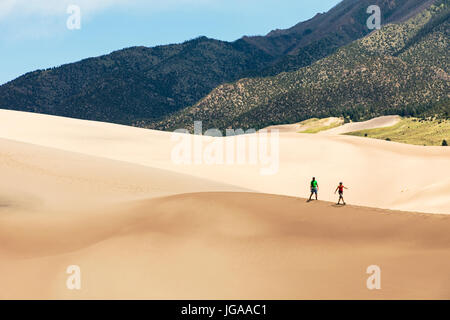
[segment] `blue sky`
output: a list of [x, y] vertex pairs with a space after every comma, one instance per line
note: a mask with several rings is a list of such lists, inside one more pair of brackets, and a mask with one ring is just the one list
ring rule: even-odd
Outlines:
[[[287, 28], [312, 17], [319, 12], [324, 12], [337, 4], [340, 0], [317, 0], [313, 1], [299, 0], [0, 0], [0, 85], [27, 72], [42, 69], [80, 60], [84, 58], [106, 54], [119, 49], [132, 46], [151, 46], [182, 42], [202, 35], [222, 40], [233, 41], [244, 35], [263, 35], [274, 29]], [[65, 26], [69, 15], [66, 11], [69, 4], [79, 5], [81, 12], [81, 30], [70, 30]]]

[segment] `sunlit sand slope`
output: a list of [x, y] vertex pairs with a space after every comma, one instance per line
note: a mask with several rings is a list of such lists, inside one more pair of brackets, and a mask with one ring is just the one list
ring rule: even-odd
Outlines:
[[[445, 174], [450, 166], [450, 148], [438, 147], [422, 147], [348, 136], [329, 134], [300, 134], [293, 132], [281, 132], [279, 138], [279, 158], [271, 159], [278, 169], [276, 174], [267, 176], [261, 175], [261, 171], [266, 165], [259, 161], [256, 166], [251, 164], [215, 165], [177, 165], [171, 159], [172, 152], [177, 143], [171, 140], [172, 133], [154, 131], [118, 125], [4, 110], [0, 110], [0, 137], [51, 148], [120, 161], [191, 176], [219, 184], [232, 185], [248, 190], [281, 195], [309, 197], [309, 182], [312, 176], [318, 177], [320, 189], [320, 200], [337, 201], [333, 192], [340, 180], [351, 189], [346, 193], [347, 202], [359, 205], [383, 208], [434, 213], [450, 213], [450, 176]], [[201, 143], [206, 148], [212, 142], [204, 137]], [[253, 135], [248, 135], [246, 147], [247, 154]], [[192, 186], [187, 192], [205, 191]], [[171, 187], [165, 191], [178, 193]]]

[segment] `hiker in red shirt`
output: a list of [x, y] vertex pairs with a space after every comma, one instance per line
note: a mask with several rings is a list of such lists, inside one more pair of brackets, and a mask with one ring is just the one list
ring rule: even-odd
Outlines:
[[339, 200], [337, 204], [338, 205], [339, 205], [341, 200], [342, 198], [343, 205], [347, 205], [346, 204], [343, 197], [344, 189], [349, 189], [345, 187], [341, 181], [339, 184], [339, 185], [335, 191], [335, 195], [338, 190], [339, 192]]

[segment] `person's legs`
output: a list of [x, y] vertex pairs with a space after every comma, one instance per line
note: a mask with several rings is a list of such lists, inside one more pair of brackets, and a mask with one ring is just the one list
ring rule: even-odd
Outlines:
[[318, 200], [317, 191], [317, 189], [316, 188], [312, 188], [311, 190], [311, 194], [309, 200], [307, 201], [311, 201], [314, 194], [315, 194], [315, 199]]

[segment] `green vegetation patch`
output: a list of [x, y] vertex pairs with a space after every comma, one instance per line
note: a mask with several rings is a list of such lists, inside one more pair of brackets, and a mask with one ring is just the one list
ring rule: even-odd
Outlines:
[[347, 135], [366, 137], [415, 145], [438, 146], [445, 145], [444, 141], [448, 143], [450, 140], [450, 120], [446, 120], [432, 119], [426, 120], [415, 118], [405, 118], [395, 125], [390, 127], [365, 130], [347, 133]]
[[298, 132], [301, 133], [308, 133], [313, 134], [341, 126], [344, 122], [344, 118], [326, 118], [322, 119], [312, 118], [299, 123], [304, 127]]

